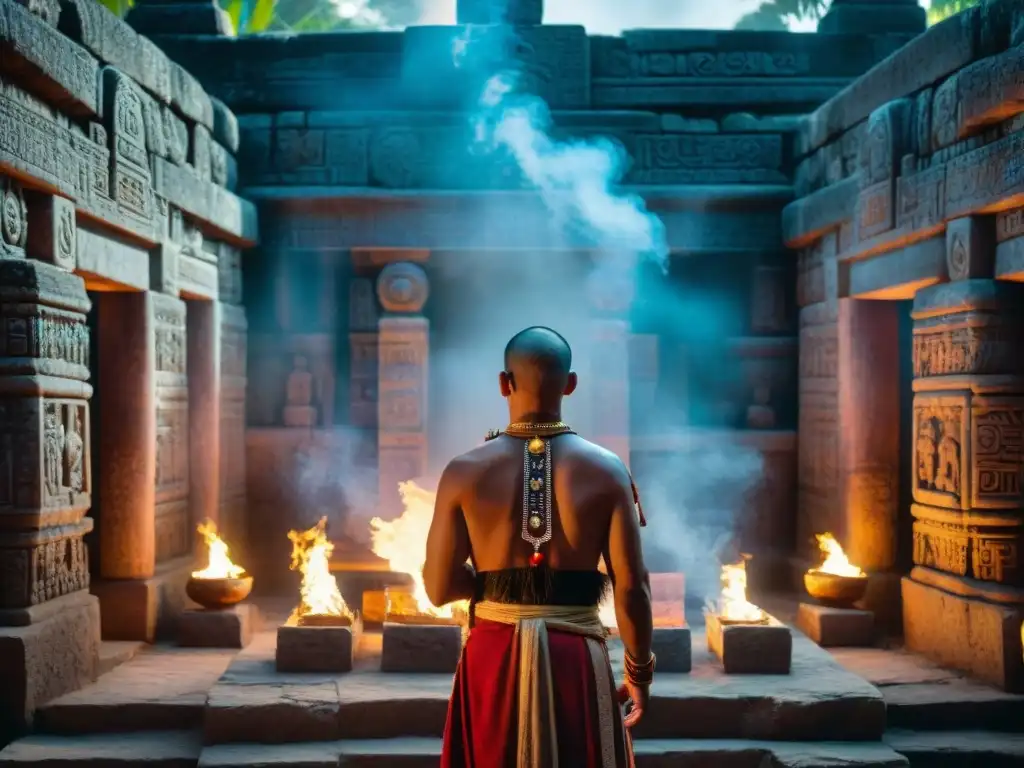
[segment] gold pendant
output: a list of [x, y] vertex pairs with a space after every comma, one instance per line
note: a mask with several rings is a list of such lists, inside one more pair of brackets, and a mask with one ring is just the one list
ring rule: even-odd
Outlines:
[[528, 451], [534, 455], [539, 455], [545, 452], [545, 442], [538, 437], [534, 437], [528, 444]]
[[536, 515], [531, 515], [529, 519], [529, 527], [534, 531], [539, 530], [543, 522], [540, 516]]
[[530, 480], [530, 487], [532, 491], [537, 492], [541, 491], [544, 484], [542, 480], [538, 478], [534, 478]]

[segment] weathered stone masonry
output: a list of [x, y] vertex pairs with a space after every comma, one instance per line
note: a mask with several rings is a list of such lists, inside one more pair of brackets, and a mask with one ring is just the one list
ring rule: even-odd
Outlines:
[[[150, 640], [184, 598], [176, 587], [192, 566], [194, 527], [200, 517], [219, 517], [234, 537], [244, 534], [239, 502], [245, 490], [240, 411], [245, 391], [245, 316], [240, 304], [240, 250], [256, 241], [255, 210], [229, 189], [239, 138], [235, 118], [176, 63], [93, 0], [29, 3], [1, 0], [0, 5], [0, 678], [0, 721], [20, 728], [40, 704], [95, 678], [100, 631], [108, 638]], [[97, 313], [96, 334], [90, 338], [87, 314]]]
[[[850, 543], [851, 557], [893, 587], [898, 577], [896, 556], [903, 516], [912, 515], [913, 570], [902, 578], [903, 627], [909, 647], [1014, 691], [1024, 687], [1021, 646], [1024, 590], [1020, 567], [1024, 506], [1021, 490], [1024, 405], [1022, 300], [1024, 179], [1021, 162], [1024, 98], [1019, 75], [1024, 59], [1020, 2], [989, 2], [934, 26], [818, 108], [803, 124], [797, 141], [796, 200], [783, 211], [784, 238], [798, 252], [801, 331], [800, 400], [800, 530], [803, 535], [825, 528], [841, 531]], [[898, 357], [913, 356], [912, 455], [901, 462], [895, 425], [900, 415]], [[913, 349], [899, 349], [895, 300], [913, 299]], [[900, 472], [911, 475], [912, 509], [897, 507]]]

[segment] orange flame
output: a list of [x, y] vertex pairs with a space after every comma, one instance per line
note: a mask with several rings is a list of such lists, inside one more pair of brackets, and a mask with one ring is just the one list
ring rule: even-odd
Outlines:
[[333, 546], [326, 536], [327, 517], [322, 517], [314, 528], [304, 531], [289, 530], [288, 537], [293, 545], [290, 568], [301, 572], [300, 602], [293, 615], [297, 617], [318, 616], [353, 617], [341, 594], [334, 576], [330, 573], [329, 564]]
[[208, 564], [206, 568], [192, 573], [192, 577], [198, 579], [237, 579], [245, 574], [245, 569], [234, 564], [230, 558], [228, 547], [218, 534], [216, 523], [209, 519], [207, 519], [197, 527], [197, 532], [203, 536], [208, 550]]
[[423, 615], [445, 618], [451, 618], [468, 613], [468, 601], [460, 601], [436, 608], [430, 601], [426, 593], [422, 572], [426, 557], [426, 543], [433, 515], [436, 495], [412, 481], [398, 483], [398, 487], [404, 509], [403, 514], [390, 522], [377, 517], [371, 520], [371, 548], [374, 553], [388, 562], [392, 572], [408, 574], [413, 583], [412, 594], [418, 612]]
[[762, 609], [748, 601], [746, 596], [747, 578], [744, 559], [738, 563], [723, 565], [721, 573], [722, 589], [717, 606], [712, 604], [707, 607], [725, 621], [759, 623], [765, 619], [765, 614]]
[[822, 552], [826, 556], [824, 562], [818, 567], [810, 570], [817, 572], [841, 576], [858, 578], [866, 575], [863, 570], [850, 562], [839, 543], [831, 533], [827, 532], [816, 536], [819, 547]]

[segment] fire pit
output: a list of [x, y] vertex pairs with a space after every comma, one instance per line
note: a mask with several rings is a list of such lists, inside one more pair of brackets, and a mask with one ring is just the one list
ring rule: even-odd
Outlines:
[[826, 605], [843, 608], [848, 608], [864, 597], [868, 583], [867, 575], [858, 567], [851, 564], [837, 540], [829, 532], [816, 536], [820, 548], [826, 557], [821, 566], [808, 570], [804, 576], [804, 585], [809, 595]]
[[205, 610], [186, 610], [180, 615], [178, 623], [178, 645], [189, 647], [219, 647], [242, 648], [250, 641], [256, 616], [255, 607], [239, 605], [251, 592], [253, 580], [242, 567], [235, 565], [231, 560], [228, 547], [218, 534], [216, 524], [209, 519], [198, 526], [197, 531], [204, 539], [208, 552], [208, 566], [202, 570], [193, 572], [186, 586], [186, 595]]
[[871, 645], [874, 639], [874, 616], [872, 612], [853, 608], [854, 604], [865, 596], [869, 578], [860, 568], [850, 563], [841, 546], [832, 534], [824, 533], [816, 537], [825, 559], [821, 566], [808, 570], [803, 577], [806, 591], [818, 604], [801, 603], [798, 609], [797, 627], [822, 647], [842, 647]]
[[299, 605], [277, 633], [276, 663], [279, 672], [347, 672], [351, 670], [354, 651], [361, 628], [358, 618], [349, 610], [329, 569], [330, 558], [333, 547], [326, 534], [327, 517], [307, 531], [290, 531], [288, 535], [293, 545], [291, 567], [302, 574]]
[[792, 637], [790, 630], [747, 599], [745, 560], [735, 564], [722, 566], [722, 590], [718, 605], [710, 602], [705, 613], [707, 646], [720, 659], [726, 674], [786, 674], [790, 672], [792, 656]]
[[[426, 541], [433, 514], [435, 494], [410, 481], [398, 484], [404, 510], [399, 517], [388, 522], [377, 516], [371, 520], [371, 550], [386, 561], [393, 572], [407, 574], [411, 582], [409, 587], [388, 587], [383, 594], [384, 611], [381, 669], [386, 672], [454, 672], [461, 654], [464, 627], [468, 622], [468, 602], [461, 601], [436, 608], [428, 599], [422, 577], [422, 570], [426, 557]], [[376, 603], [380, 595], [373, 595]], [[364, 592], [364, 604], [368, 597]]]

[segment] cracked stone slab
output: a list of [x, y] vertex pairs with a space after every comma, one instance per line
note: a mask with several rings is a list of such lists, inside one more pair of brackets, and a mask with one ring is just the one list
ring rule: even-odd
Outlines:
[[280, 743], [335, 740], [341, 736], [340, 703], [337, 683], [325, 682], [236, 685], [217, 685], [210, 692], [205, 713], [204, 732], [206, 744], [217, 744], [258, 740], [267, 743]]
[[106, 768], [194, 768], [202, 748], [199, 731], [151, 731], [147, 732], [62, 736], [34, 734], [13, 743], [0, 752], [0, 766], [32, 766], [36, 768], [49, 768], [53, 766], [102, 766]]

